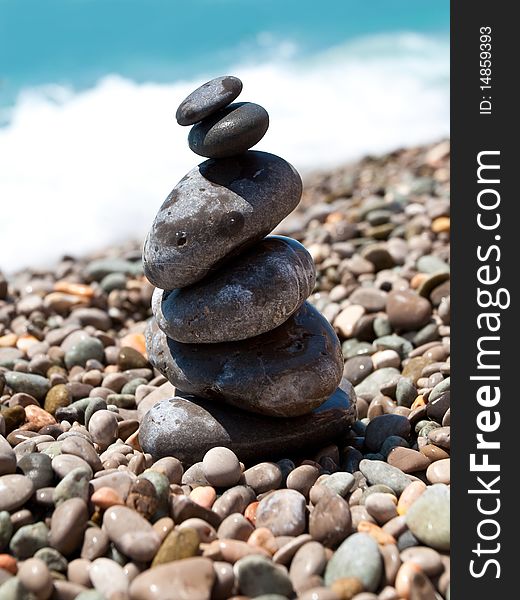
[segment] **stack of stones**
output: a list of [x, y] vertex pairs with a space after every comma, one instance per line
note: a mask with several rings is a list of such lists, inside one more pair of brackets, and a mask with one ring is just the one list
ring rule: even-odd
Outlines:
[[267, 235], [298, 205], [303, 187], [299, 174], [286, 160], [268, 153], [250, 150], [267, 132], [270, 117], [262, 106], [247, 102], [233, 103], [242, 90], [242, 81], [232, 76], [213, 79], [190, 94], [179, 106], [176, 117], [179, 125], [192, 125], [188, 139], [191, 150], [209, 159], [194, 168], [179, 182], [161, 206], [145, 242], [143, 257], [145, 275], [156, 288], [152, 302], [153, 318], [147, 331], [147, 349], [150, 362], [175, 386], [176, 396], [151, 408], [140, 426], [140, 440], [143, 450], [155, 456], [175, 456], [189, 464], [200, 460], [208, 449], [223, 445], [235, 451], [242, 460], [299, 451], [304, 447], [328, 443], [347, 431], [355, 416], [355, 406], [350, 402], [348, 382], [342, 380], [343, 364], [340, 343], [330, 324], [306, 299], [313, 291], [316, 275], [312, 257], [298, 241], [285, 237]]

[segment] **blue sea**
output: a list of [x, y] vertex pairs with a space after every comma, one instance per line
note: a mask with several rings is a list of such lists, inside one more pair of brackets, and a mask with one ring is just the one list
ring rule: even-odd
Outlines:
[[144, 234], [160, 204], [174, 184], [199, 161], [186, 147], [187, 130], [176, 125], [173, 117], [177, 105], [194, 87], [216, 75], [233, 74], [244, 80], [242, 99], [259, 102], [270, 112], [271, 128], [257, 148], [282, 155], [304, 173], [407, 145], [433, 141], [449, 135], [449, 1], [443, 0], [167, 0], [0, 0], [0, 267], [8, 271], [28, 265], [45, 264], [66, 252], [78, 254]]

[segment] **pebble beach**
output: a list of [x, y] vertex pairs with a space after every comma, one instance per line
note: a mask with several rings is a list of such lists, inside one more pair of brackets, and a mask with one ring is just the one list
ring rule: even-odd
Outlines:
[[[426, 146], [398, 150], [385, 156], [365, 158], [354, 164], [306, 175], [301, 202], [272, 232], [303, 244], [315, 265], [316, 277], [309, 286], [305, 312], [323, 314], [323, 328], [339, 337], [340, 385], [320, 408], [296, 401], [289, 414], [272, 415], [269, 399], [257, 394], [255, 374], [238, 382], [237, 403], [213, 417], [231, 436], [231, 444], [201, 413], [212, 399], [190, 400], [192, 390], [177, 390], [147, 351], [146, 336], [150, 336], [154, 288], [143, 272], [142, 239], [80, 258], [66, 256], [50, 269], [28, 269], [9, 277], [0, 276], [0, 600], [230, 600], [449, 600], [450, 572], [450, 259], [449, 142], [445, 140]], [[150, 415], [174, 397], [178, 412], [197, 405], [197, 420], [170, 431], [177, 452], [169, 452], [149, 425]], [[245, 396], [258, 413], [240, 421]], [[235, 432], [225, 419], [243, 424]], [[292, 250], [280, 245], [282, 260]], [[332, 394], [323, 383], [321, 394]]]

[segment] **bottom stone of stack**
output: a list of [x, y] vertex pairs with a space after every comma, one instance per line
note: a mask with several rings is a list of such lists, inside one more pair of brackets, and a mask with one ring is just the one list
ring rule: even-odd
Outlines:
[[307, 414], [324, 403], [339, 385], [343, 371], [343, 361], [340, 343], [331, 325], [311, 304], [305, 302], [286, 322], [271, 331], [246, 340], [214, 344], [185, 344], [172, 340], [159, 328], [155, 319], [151, 320], [146, 333], [147, 352], [150, 362], [177, 388], [184, 392], [208, 399], [217, 404], [224, 402], [245, 410], [276, 417], [293, 417]]
[[286, 418], [269, 417], [252, 413], [192, 396], [176, 397], [158, 402], [144, 417], [140, 427], [139, 440], [143, 451], [149, 453], [156, 459], [172, 455], [188, 465], [201, 461], [205, 453], [213, 447], [225, 446], [233, 450], [240, 460], [244, 462], [266, 458], [284, 457], [312, 448], [318, 448], [338, 440], [347, 433], [356, 418], [356, 407], [347, 393], [338, 388], [326, 402], [309, 414], [300, 417]]

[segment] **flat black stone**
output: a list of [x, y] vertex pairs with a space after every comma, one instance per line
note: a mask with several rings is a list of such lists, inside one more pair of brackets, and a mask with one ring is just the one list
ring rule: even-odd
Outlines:
[[234, 103], [220, 110], [193, 126], [189, 133], [188, 140], [190, 149], [198, 155], [210, 158], [225, 158], [245, 152], [259, 142], [265, 134], [269, 125], [269, 117], [267, 111], [258, 104], [250, 103]]
[[158, 327], [154, 318], [150, 323], [146, 333], [147, 352], [150, 361], [178, 390], [212, 400], [216, 405], [225, 402], [246, 410], [274, 416], [297, 416], [308, 413], [323, 403], [333, 392], [341, 381], [343, 366], [340, 342], [328, 321], [309, 303], [305, 302], [302, 307], [278, 328], [250, 339], [233, 342], [214, 344], [184, 344], [168, 338]]
[[201, 279], [227, 259], [270, 233], [282, 219], [294, 209], [300, 200], [302, 188], [301, 178], [293, 167], [282, 158], [263, 152], [249, 151], [239, 156], [225, 159], [212, 159], [204, 162], [187, 174], [172, 191], [159, 210], [144, 245], [143, 258], [145, 274], [152, 284], [164, 290], [171, 290], [191, 285]]
[[179, 106], [176, 113], [176, 119], [179, 125], [187, 126], [194, 124], [234, 101], [242, 91], [242, 83], [240, 79], [232, 76], [221, 76], [207, 82], [195, 90], [187, 97], [182, 102]]
[[287, 320], [303, 303], [312, 292], [315, 282], [315, 267], [311, 256], [299, 242], [290, 238], [279, 236], [270, 236], [262, 240], [237, 257], [229, 261], [224, 267], [191, 286], [169, 292], [156, 288], [152, 301], [152, 310], [159, 327], [173, 340], [185, 343], [215, 343], [241, 340], [260, 335], [277, 327]]
[[227, 406], [219, 406], [211, 401], [189, 396], [185, 398], [177, 397], [162, 401], [153, 407], [144, 417], [140, 427], [139, 439], [143, 451], [151, 454], [156, 459], [166, 456], [174, 456], [186, 464], [192, 464], [201, 460], [211, 447], [224, 446], [232, 449], [243, 462], [284, 456], [332, 443], [346, 433], [356, 418], [356, 409], [346, 393], [338, 388], [323, 405], [308, 415], [282, 419], [257, 415]]

